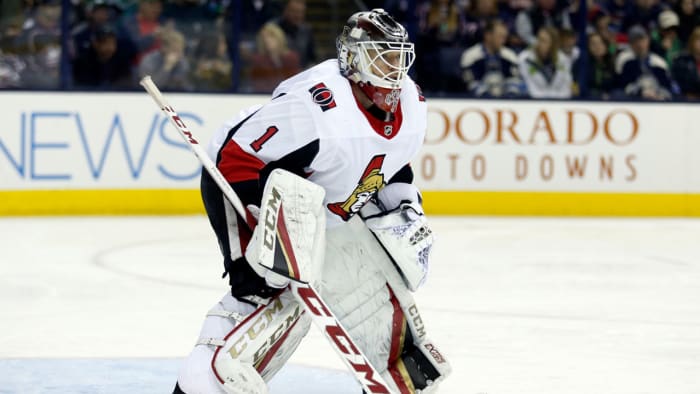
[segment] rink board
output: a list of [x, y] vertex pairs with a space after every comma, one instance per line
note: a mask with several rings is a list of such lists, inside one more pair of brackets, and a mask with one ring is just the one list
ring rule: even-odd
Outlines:
[[[700, 143], [700, 133], [693, 128], [695, 106], [682, 104], [606, 103], [519, 101], [493, 101], [428, 99], [428, 127], [424, 148], [412, 162], [416, 184], [424, 191], [426, 211], [435, 214], [571, 215], [700, 216], [700, 156], [693, 151]], [[77, 94], [2, 92], [0, 112], [4, 120], [0, 134], [0, 215], [105, 214], [183, 214], [204, 212], [198, 191], [199, 163], [145, 93]], [[168, 94], [168, 98], [201, 143], [205, 145], [214, 131], [242, 108], [266, 102], [266, 96], [204, 95]]]
[[[442, 215], [498, 215], [589, 216], [653, 216], [700, 217], [700, 194], [586, 193], [520, 192], [493, 192], [423, 191], [426, 213]], [[75, 215], [109, 214], [114, 215], [132, 214], [143, 215], [153, 214], [157, 215], [188, 214], [205, 213], [198, 190], [163, 189], [159, 190], [72, 190], [50, 191], [0, 191], [0, 200], [4, 201], [0, 209], [0, 215], [13, 216], [66, 214]]]

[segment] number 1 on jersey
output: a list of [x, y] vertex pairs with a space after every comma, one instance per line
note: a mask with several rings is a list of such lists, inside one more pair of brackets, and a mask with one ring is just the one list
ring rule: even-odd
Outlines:
[[266, 143], [271, 137], [280, 130], [275, 126], [270, 126], [262, 136], [255, 140], [250, 144], [251, 148], [256, 152], [260, 151], [262, 149], [262, 145]]

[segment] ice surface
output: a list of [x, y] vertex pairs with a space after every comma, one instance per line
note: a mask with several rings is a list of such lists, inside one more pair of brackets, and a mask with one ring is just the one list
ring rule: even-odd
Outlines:
[[[700, 394], [700, 221], [687, 219], [632, 219], [432, 218], [438, 238], [428, 283], [415, 295], [429, 334], [453, 364], [454, 374], [441, 388], [440, 394]], [[216, 242], [204, 216], [176, 217], [0, 218], [0, 393], [168, 393], [173, 387], [179, 359], [188, 353], [197, 336], [203, 315], [226, 290], [226, 281], [220, 279], [222, 266]], [[288, 366], [272, 385], [272, 393], [356, 393], [360, 391], [317, 330], [313, 327]]]
[[[5, 359], [0, 361], [0, 393], [12, 393], [35, 394], [43, 393], [66, 394], [98, 394], [153, 393], [172, 393], [180, 359]], [[358, 394], [362, 391], [352, 376], [343, 371], [294, 364], [285, 366], [270, 383], [270, 394]]]

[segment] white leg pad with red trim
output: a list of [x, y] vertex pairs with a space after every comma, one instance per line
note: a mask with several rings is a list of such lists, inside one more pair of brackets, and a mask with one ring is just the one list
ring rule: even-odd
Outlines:
[[258, 307], [236, 300], [228, 293], [208, 314], [201, 331], [197, 344], [181, 368], [178, 378], [179, 387], [188, 394], [232, 393], [237, 394], [267, 394], [266, 382], [284, 365], [308, 331], [311, 323], [310, 319], [287, 290], [266, 304]]
[[267, 386], [265, 382], [253, 365], [240, 360], [227, 357], [219, 357], [217, 365], [218, 375], [224, 379], [222, 386], [225, 393], [230, 394], [268, 394]]
[[[269, 304], [260, 307], [250, 314], [223, 338], [225, 342], [216, 349], [212, 362], [212, 368], [219, 381], [228, 392], [237, 394], [249, 391], [240, 391], [241, 387], [248, 385], [259, 387], [260, 382], [269, 381], [280, 368], [285, 364], [309, 329], [311, 322], [310, 318], [306, 315], [302, 306], [297, 303], [288, 290], [270, 300]], [[253, 390], [249, 393], [258, 393]]]
[[449, 364], [431, 341], [427, 339], [424, 325], [412, 295], [401, 276], [380, 244], [359, 218], [353, 218], [345, 225], [327, 230], [327, 246], [320, 292], [326, 302], [376, 369], [380, 372], [393, 391], [402, 394], [427, 393], [434, 392], [438, 385], [450, 372]]
[[335, 314], [357, 345], [364, 353], [370, 362], [382, 375], [393, 392], [399, 392], [387, 372], [388, 361], [391, 357], [392, 345], [397, 341], [393, 339], [397, 335], [393, 328], [395, 307], [392, 303], [391, 293], [381, 272], [374, 261], [374, 256], [369, 256], [363, 242], [355, 238], [357, 234], [349, 223], [329, 229], [326, 234], [326, 261], [324, 262], [322, 280], [319, 290], [324, 300]]

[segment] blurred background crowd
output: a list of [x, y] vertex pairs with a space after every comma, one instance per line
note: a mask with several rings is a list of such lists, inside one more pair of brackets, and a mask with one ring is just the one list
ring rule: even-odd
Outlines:
[[335, 38], [348, 16], [360, 9], [385, 8], [406, 26], [416, 47], [417, 59], [411, 74], [426, 94], [461, 97], [626, 99], [649, 100], [694, 100], [700, 98], [700, 0], [138, 0], [1, 0], [0, 5], [0, 89], [139, 90], [137, 80], [148, 73], [164, 91], [269, 93], [278, 82], [327, 58], [335, 57]]

